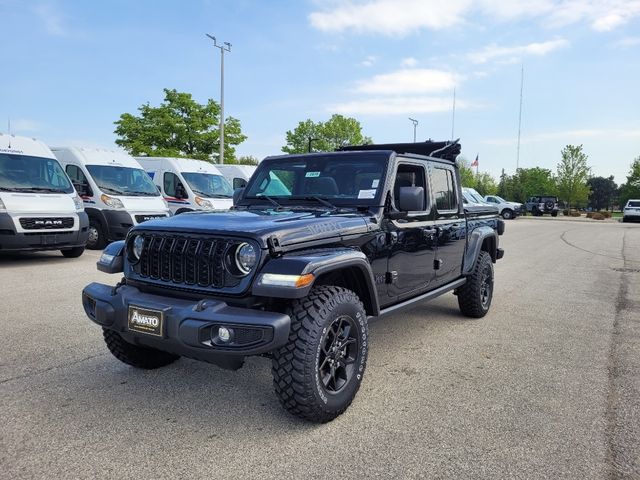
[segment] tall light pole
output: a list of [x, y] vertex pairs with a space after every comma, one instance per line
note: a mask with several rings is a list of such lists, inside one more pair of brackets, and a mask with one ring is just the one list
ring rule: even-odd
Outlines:
[[206, 36], [212, 40], [216, 48], [220, 49], [221, 55], [221, 70], [220, 93], [220, 116], [219, 137], [220, 141], [219, 162], [220, 164], [224, 164], [224, 52], [231, 52], [231, 44], [228, 42], [223, 42], [222, 46], [217, 43], [216, 37], [206, 34]]
[[518, 135], [517, 142], [517, 150], [516, 167], [516, 171], [519, 168], [520, 152], [521, 133], [522, 115], [523, 91], [523, 86], [524, 72], [523, 65], [522, 63], [521, 70], [520, 100], [519, 109]]
[[419, 122], [418, 121], [418, 120], [411, 118], [408, 119], [413, 123], [413, 142], [416, 143], [416, 129]]

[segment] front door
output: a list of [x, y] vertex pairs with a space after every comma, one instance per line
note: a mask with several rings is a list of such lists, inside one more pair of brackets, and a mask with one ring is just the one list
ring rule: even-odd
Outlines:
[[407, 212], [407, 217], [386, 222], [389, 249], [388, 276], [387, 280], [389, 297], [398, 300], [416, 295], [428, 288], [434, 279], [435, 237], [434, 219], [432, 214], [430, 197], [426, 180], [426, 169], [422, 162], [411, 162], [409, 160], [398, 163], [394, 186], [394, 208], [399, 211], [399, 195], [401, 187], [423, 187], [425, 195], [423, 211]]
[[430, 166], [431, 176], [431, 186], [433, 201], [435, 205], [435, 222], [437, 229], [437, 248], [435, 261], [436, 271], [435, 285], [439, 286], [450, 282], [460, 277], [462, 270], [462, 263], [466, 242], [466, 223], [462, 207], [459, 203], [458, 198], [459, 186], [455, 168], [451, 165], [432, 162]]

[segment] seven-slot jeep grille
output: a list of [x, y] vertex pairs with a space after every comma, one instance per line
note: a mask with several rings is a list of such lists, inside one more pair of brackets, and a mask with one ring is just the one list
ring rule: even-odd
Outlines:
[[26, 230], [45, 229], [53, 229], [72, 228], [74, 224], [74, 217], [25, 217], [19, 219], [22, 228]]
[[239, 280], [229, 275], [226, 271], [224, 264], [226, 250], [236, 242], [221, 238], [212, 238], [200, 239], [178, 235], [160, 234], [143, 234], [144, 242], [141, 258], [133, 267], [135, 272], [143, 279], [159, 280], [189, 286], [219, 288], [238, 285]]

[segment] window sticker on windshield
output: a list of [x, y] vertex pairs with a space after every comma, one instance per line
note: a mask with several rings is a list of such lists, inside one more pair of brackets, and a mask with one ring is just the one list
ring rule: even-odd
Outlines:
[[314, 178], [319, 177], [321, 172], [316, 172], [308, 171], [310, 172], [306, 172], [305, 177], [308, 178]]
[[379, 184], [379, 179], [374, 179], [372, 182], [372, 188], [378, 189], [377, 188]]
[[358, 199], [374, 199], [377, 191], [377, 189], [365, 189], [363, 190], [359, 190], [358, 197]]

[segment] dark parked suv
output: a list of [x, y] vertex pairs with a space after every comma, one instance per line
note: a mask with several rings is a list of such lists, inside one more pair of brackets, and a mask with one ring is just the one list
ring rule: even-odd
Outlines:
[[101, 271], [125, 274], [115, 286], [93, 283], [84, 289], [81, 301], [89, 318], [102, 327], [106, 345], [114, 356], [132, 366], [149, 369], [164, 366], [184, 356], [234, 369], [242, 366], [245, 356], [262, 355], [271, 358], [274, 389], [285, 409], [311, 422], [329, 422], [348, 408], [360, 386], [365, 370], [369, 346], [368, 320], [452, 291], [456, 296], [463, 315], [480, 319], [489, 311], [493, 295], [494, 263], [504, 255], [498, 239], [505, 227], [494, 206], [482, 205], [462, 207], [459, 171], [454, 160], [461, 148], [457, 142], [427, 142], [415, 144], [371, 145], [345, 148], [338, 152], [270, 157], [261, 162], [245, 189], [236, 192], [234, 209], [226, 212], [196, 212], [144, 223], [131, 229], [126, 240], [109, 244], [97, 265]]
[[525, 205], [526, 211], [531, 213], [535, 216], [541, 216], [545, 214], [550, 214], [555, 218], [558, 214], [559, 208], [557, 196], [543, 195], [536, 195], [527, 200]]

